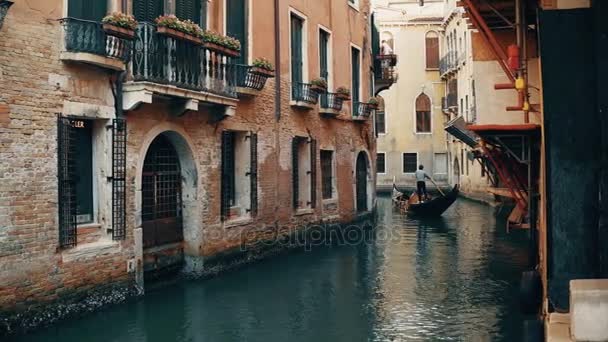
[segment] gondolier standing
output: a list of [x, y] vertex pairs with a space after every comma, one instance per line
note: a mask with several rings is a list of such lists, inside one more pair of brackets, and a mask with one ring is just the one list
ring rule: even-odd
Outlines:
[[422, 202], [422, 194], [424, 194], [425, 201], [427, 198], [428, 200], [428, 194], [426, 188], [426, 183], [425, 181], [428, 177], [432, 182], [432, 178], [424, 171], [424, 167], [423, 165], [419, 165], [418, 170], [416, 170], [415, 174], [417, 182], [417, 191], [419, 203]]

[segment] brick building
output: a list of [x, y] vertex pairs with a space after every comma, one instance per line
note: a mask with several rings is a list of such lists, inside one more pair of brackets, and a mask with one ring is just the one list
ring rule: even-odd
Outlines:
[[[0, 309], [7, 322], [13, 313], [29, 312], [48, 305], [90, 295], [100, 289], [112, 289], [121, 293], [143, 287], [143, 275], [175, 264], [204, 273], [208, 260], [238, 252], [243, 242], [259, 242], [317, 222], [349, 222], [370, 214], [375, 206], [375, 142], [369, 98], [373, 95], [372, 18], [368, 0], [313, 1], [231, 0], [219, 1], [171, 0], [33, 0], [13, 3], [0, 30]], [[165, 12], [197, 22], [202, 27], [240, 39], [241, 55], [234, 58], [226, 51], [160, 32], [153, 21]], [[109, 12], [133, 13], [139, 23], [133, 41], [104, 32], [100, 20]], [[269, 78], [251, 69], [256, 58], [267, 58], [278, 70]], [[320, 95], [310, 90], [310, 80], [320, 76], [327, 78], [328, 92]], [[333, 94], [340, 85], [351, 89], [351, 99], [342, 101]]]

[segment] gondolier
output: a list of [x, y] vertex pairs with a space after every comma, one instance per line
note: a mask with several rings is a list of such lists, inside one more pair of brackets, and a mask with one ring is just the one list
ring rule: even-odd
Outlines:
[[415, 175], [417, 183], [417, 191], [419, 204], [423, 201], [422, 198], [423, 193], [424, 195], [425, 200], [428, 200], [428, 194], [426, 188], [426, 183], [425, 181], [427, 178], [431, 180], [433, 179], [424, 171], [424, 167], [423, 165], [419, 165], [418, 169], [415, 173]]

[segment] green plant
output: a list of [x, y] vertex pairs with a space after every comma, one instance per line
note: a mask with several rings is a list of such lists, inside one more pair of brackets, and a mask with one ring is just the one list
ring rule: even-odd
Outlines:
[[102, 19], [102, 23], [107, 24], [113, 25], [119, 27], [131, 30], [136, 30], [138, 23], [133, 16], [123, 13], [119, 12], [115, 12], [106, 16]]
[[199, 37], [203, 36], [203, 31], [198, 24], [195, 23], [190, 20], [181, 20], [174, 15], [164, 15], [158, 17], [155, 21], [157, 26], [170, 28], [184, 33]]
[[257, 58], [252, 62], [253, 67], [257, 67], [258, 68], [270, 71], [274, 71], [274, 67], [272, 63], [268, 60], [264, 58]]
[[342, 95], [346, 96], [350, 96], [350, 89], [349, 89], [345, 87], [341, 86], [336, 89], [336, 93]]
[[240, 51], [241, 47], [241, 44], [239, 40], [229, 36], [224, 36], [211, 30], [207, 30], [202, 32], [200, 36], [204, 42], [216, 44], [232, 50]]
[[323, 78], [316, 78], [310, 81], [311, 86], [312, 85], [325, 89], [327, 88], [327, 81]]
[[377, 106], [379, 103], [379, 101], [374, 97], [373, 97], [369, 99], [368, 104], [372, 105], [373, 106]]

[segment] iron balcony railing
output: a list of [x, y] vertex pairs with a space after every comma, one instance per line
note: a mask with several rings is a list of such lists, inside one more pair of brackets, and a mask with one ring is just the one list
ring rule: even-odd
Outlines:
[[297, 83], [292, 85], [292, 94], [293, 100], [300, 102], [304, 102], [310, 104], [317, 104], [318, 100], [318, 93], [311, 89], [311, 85], [306, 83]]
[[191, 90], [208, 92], [223, 96], [236, 98], [236, 65], [232, 62], [232, 58], [219, 52], [208, 49], [189, 41], [177, 39], [157, 33], [156, 26], [150, 23], [140, 23], [136, 33], [135, 46], [133, 58], [132, 77], [134, 81], [145, 81], [170, 85]]
[[457, 54], [456, 51], [448, 51], [440, 60], [440, 75], [444, 75], [452, 71], [458, 67], [459, 59]]
[[255, 73], [251, 73], [253, 66], [240, 64], [236, 64], [236, 77], [237, 87], [243, 88], [247, 88], [258, 91], [263, 89], [266, 83], [268, 77], [260, 74]]
[[353, 116], [356, 118], [366, 118], [370, 116], [372, 111], [375, 107], [372, 105], [368, 103], [360, 102], [353, 102]]
[[61, 20], [64, 27], [65, 35], [65, 50], [69, 52], [85, 53], [89, 53], [105, 57], [115, 58], [127, 62], [131, 57], [131, 53], [133, 44], [131, 41], [106, 34], [102, 28], [102, 24], [98, 22], [71, 18], [65, 18]]
[[335, 93], [323, 93], [325, 94], [320, 94], [320, 104], [321, 108], [326, 109], [330, 109], [338, 111], [341, 111], [343, 106], [343, 98], [337, 96], [339, 95]]

